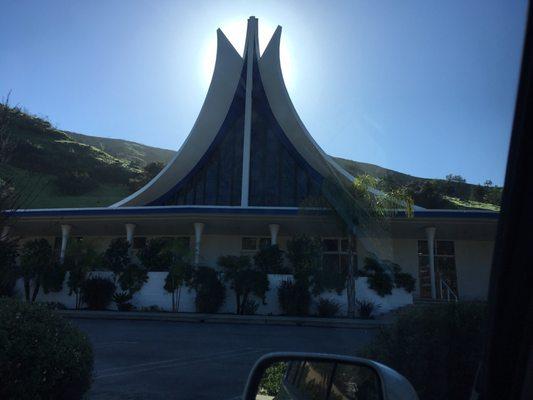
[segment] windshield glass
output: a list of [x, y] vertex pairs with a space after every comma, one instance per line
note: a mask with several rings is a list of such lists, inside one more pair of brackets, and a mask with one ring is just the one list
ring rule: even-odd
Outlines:
[[[183, 399], [240, 397], [250, 369], [259, 357], [273, 351], [319, 352], [368, 358], [389, 366], [408, 379], [421, 399], [469, 399], [480, 356], [492, 259], [521, 62], [527, 1], [257, 2], [68, 2], [1, 1], [0, 39], [0, 355], [0, 398]], [[261, 386], [262, 398], [368, 398], [352, 387], [377, 388], [378, 381], [371, 369], [355, 379], [352, 366], [336, 371], [341, 380], [327, 379], [302, 362], [299, 368], [270, 369]], [[279, 389], [288, 379], [295, 389]]]

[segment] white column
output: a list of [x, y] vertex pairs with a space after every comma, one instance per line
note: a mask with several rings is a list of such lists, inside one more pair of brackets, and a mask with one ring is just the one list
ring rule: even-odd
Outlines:
[[245, 100], [244, 132], [243, 145], [242, 187], [241, 185], [241, 207], [248, 207], [249, 187], [250, 161], [251, 131], [252, 113], [252, 99], [253, 77], [253, 65], [257, 27], [257, 20], [254, 18], [250, 18], [248, 22], [247, 36], [247, 41], [246, 46], [247, 52], [246, 56], [247, 62]]
[[2, 241], [7, 239], [10, 231], [11, 230], [11, 226], [9, 225], [5, 225], [4, 227], [3, 225], [2, 231], [0, 236], [0, 240]]
[[196, 222], [198, 223], [194, 223], [195, 240], [194, 257], [194, 265], [198, 265], [200, 261], [200, 251], [201, 239], [204, 227], [204, 223], [202, 223]]
[[134, 233], [136, 225], [132, 223], [127, 223], [125, 224], [126, 232], [126, 239], [130, 246], [129, 247], [129, 251], [131, 256], [131, 252], [133, 245], [133, 241]]
[[277, 245], [277, 240], [279, 229], [280, 228], [279, 224], [271, 224], [269, 225], [271, 240], [271, 245]]
[[431, 291], [431, 295], [432, 299], [436, 299], [436, 289], [435, 266], [434, 247], [436, 227], [428, 227], [425, 229], [428, 246], [429, 270], [430, 268]]
[[65, 258], [67, 245], [71, 229], [71, 226], [66, 224], [62, 224], [61, 227], [61, 231], [62, 237], [60, 253], [60, 261], [62, 264]]

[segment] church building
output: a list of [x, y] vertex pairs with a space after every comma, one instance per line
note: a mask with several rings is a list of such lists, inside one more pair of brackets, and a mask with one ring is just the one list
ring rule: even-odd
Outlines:
[[[217, 31], [217, 56], [212, 80], [204, 103], [189, 135], [172, 161], [148, 184], [128, 197], [106, 208], [27, 209], [10, 212], [14, 222], [7, 233], [24, 239], [46, 237], [55, 242], [64, 258], [68, 241], [78, 237], [96, 239], [104, 250], [112, 239], [123, 236], [130, 242], [134, 250], [153, 237], [179, 237], [190, 244], [195, 264], [215, 267], [219, 255], [253, 254], [264, 245], [278, 244], [283, 251], [289, 238], [299, 234], [321, 237], [324, 244], [324, 260], [335, 269], [347, 262], [347, 248], [343, 230], [331, 210], [308, 206], [314, 212], [305, 212], [306, 200], [320, 196], [323, 182], [328, 179], [342, 179], [349, 185], [355, 178], [323, 151], [309, 133], [295, 110], [284, 83], [280, 61], [281, 27], [277, 27], [264, 52], [260, 54], [258, 43], [258, 19], [249, 17], [244, 55], [240, 55], [221, 30]], [[356, 262], [361, 266], [369, 252], [397, 263], [417, 280], [414, 297], [442, 299], [486, 299], [498, 213], [486, 211], [424, 209], [415, 205], [414, 216], [408, 219], [401, 213], [389, 218], [386, 233], [364, 232], [357, 236]]]

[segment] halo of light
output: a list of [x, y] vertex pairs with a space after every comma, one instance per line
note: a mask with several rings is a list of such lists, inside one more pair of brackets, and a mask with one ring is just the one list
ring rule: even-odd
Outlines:
[[[200, 78], [202, 86], [206, 89], [208, 88], [212, 78], [216, 57], [216, 34], [212, 33], [205, 42], [202, 51], [202, 55], [200, 58]], [[245, 43], [247, 23], [246, 19], [240, 19], [221, 24], [220, 28], [241, 56], [243, 55]], [[284, 81], [287, 87], [291, 88], [294, 82], [293, 77], [292, 64], [289, 49], [289, 41], [286, 35], [283, 33], [280, 48], [280, 59]], [[273, 34], [275, 30], [276, 26], [263, 19], [259, 18], [259, 42], [260, 54], [262, 54]]]

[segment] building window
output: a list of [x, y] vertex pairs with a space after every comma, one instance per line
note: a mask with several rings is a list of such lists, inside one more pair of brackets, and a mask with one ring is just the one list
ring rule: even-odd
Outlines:
[[241, 248], [242, 251], [255, 251], [269, 247], [271, 244], [271, 237], [242, 237]]
[[[343, 238], [322, 238], [323, 250], [323, 265], [330, 270], [340, 272], [338, 273], [346, 274], [348, 267], [349, 254], [348, 251], [348, 240]], [[353, 256], [353, 260], [355, 263], [357, 259], [355, 256], [355, 245], [354, 247]]]
[[[437, 297], [441, 298], [445, 295], [441, 291], [441, 279], [458, 295], [454, 242], [452, 241], [435, 241], [434, 252], [436, 291]], [[431, 280], [429, 266], [429, 257], [428, 242], [421, 239], [418, 243], [418, 259], [419, 269], [420, 297], [431, 298]]]

